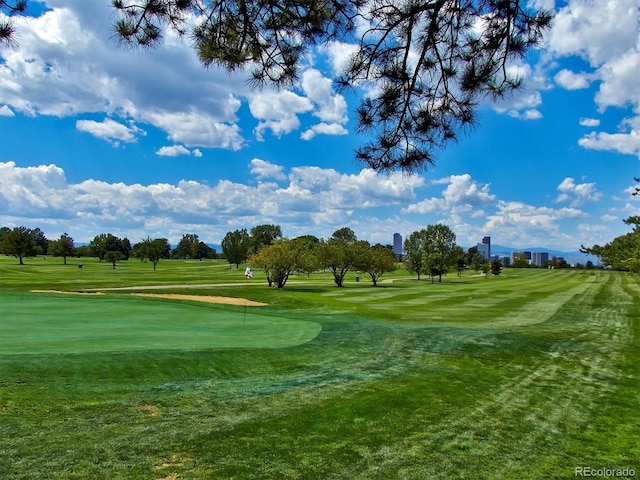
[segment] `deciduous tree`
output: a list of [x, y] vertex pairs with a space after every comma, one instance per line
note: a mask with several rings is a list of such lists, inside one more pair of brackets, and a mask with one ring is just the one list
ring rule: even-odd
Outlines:
[[266, 225], [259, 225], [252, 228], [250, 232], [251, 240], [251, 250], [253, 253], [257, 253], [261, 247], [270, 245], [275, 241], [282, 238], [282, 234], [281, 227], [278, 225], [264, 224]]
[[134, 246], [138, 257], [142, 259], [147, 259], [152, 262], [154, 272], [161, 258], [170, 258], [171, 248], [167, 239], [163, 238], [150, 239], [150, 237], [148, 237]]
[[266, 275], [269, 286], [275, 283], [278, 289], [284, 287], [291, 273], [295, 272], [298, 268], [302, 253], [292, 241], [285, 239], [275, 240], [272, 244], [261, 247], [258, 253], [252, 255], [250, 259], [251, 263], [263, 269]]
[[375, 245], [364, 251], [360, 254], [356, 260], [356, 268], [368, 274], [371, 278], [373, 286], [377, 286], [379, 278], [385, 273], [391, 272], [396, 270], [396, 257], [391, 247], [379, 245]]
[[5, 254], [14, 256], [19, 260], [19, 264], [24, 265], [23, 257], [35, 256], [37, 253], [36, 243], [33, 230], [23, 226], [19, 226], [3, 234], [0, 244], [0, 251]]
[[180, 259], [186, 259], [192, 255], [192, 251], [193, 245], [199, 243], [199, 237], [195, 234], [190, 234], [188, 233], [183, 235], [181, 239], [172, 253], [172, 257]]
[[364, 241], [358, 241], [354, 232], [350, 228], [346, 227], [335, 231], [327, 241], [322, 243], [320, 250], [321, 260], [324, 267], [329, 269], [333, 275], [335, 284], [341, 288], [344, 284], [344, 279], [349, 270], [357, 263], [359, 256], [368, 250], [369, 246], [368, 242]]
[[250, 251], [250, 237], [246, 229], [240, 229], [226, 234], [221, 243], [223, 253], [230, 265], [235, 264], [236, 268], [247, 259]]

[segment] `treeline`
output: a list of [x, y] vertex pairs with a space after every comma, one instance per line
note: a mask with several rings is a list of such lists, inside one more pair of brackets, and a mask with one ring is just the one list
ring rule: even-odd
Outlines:
[[[241, 229], [226, 233], [222, 241], [222, 257], [237, 268], [247, 261], [264, 271], [268, 284], [283, 288], [292, 273], [310, 274], [320, 270], [331, 271], [336, 286], [343, 286], [345, 277], [351, 270], [368, 274], [373, 284], [377, 285], [381, 276], [396, 269], [401, 259], [396, 257], [390, 245], [372, 244], [365, 240], [360, 240], [349, 227], [338, 229], [325, 241], [309, 234], [292, 239], [284, 238], [279, 225], [260, 225], [249, 230]], [[117, 262], [133, 257], [152, 262], [155, 269], [159, 261], [164, 258], [200, 259], [217, 257], [217, 252], [199, 240], [196, 234], [185, 234], [173, 250], [165, 238], [147, 239], [132, 245], [128, 238], [120, 238], [110, 233], [98, 235], [86, 245], [76, 247], [73, 238], [66, 233], [54, 240], [48, 240], [40, 229], [2, 227], [0, 231], [0, 253], [14, 255], [22, 265], [24, 257], [47, 254], [63, 258], [65, 265], [68, 257], [92, 256], [116, 266]], [[420, 276], [425, 274], [440, 277], [454, 265], [460, 271], [465, 268], [469, 261], [476, 261], [479, 254], [471, 250], [465, 253], [461, 247], [455, 245], [455, 235], [446, 225], [433, 225], [411, 235], [405, 242], [404, 265], [408, 271]]]
[[172, 258], [181, 259], [191, 258], [200, 260], [205, 259], [216, 258], [217, 251], [198, 239], [198, 234], [185, 234], [173, 250], [166, 238], [147, 238], [133, 245], [128, 238], [120, 238], [110, 233], [101, 234], [96, 236], [86, 245], [76, 246], [73, 238], [65, 232], [56, 240], [47, 239], [43, 231], [38, 228], [32, 229], [22, 226], [12, 228], [6, 227], [0, 228], [0, 254], [13, 255], [18, 259], [20, 264], [24, 264], [24, 258], [42, 255], [50, 255], [63, 258], [65, 265], [68, 257], [96, 257], [101, 261], [112, 263], [114, 268], [119, 261], [128, 259], [132, 257], [152, 262], [155, 271], [159, 260]]

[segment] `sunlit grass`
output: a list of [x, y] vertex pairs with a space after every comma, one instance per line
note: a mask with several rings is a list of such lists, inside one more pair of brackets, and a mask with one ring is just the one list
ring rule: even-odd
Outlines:
[[[442, 284], [414, 280], [402, 270], [388, 277], [395, 280], [376, 288], [351, 276], [345, 288], [334, 287], [329, 275], [298, 276], [282, 290], [267, 288], [258, 271], [251, 284], [222, 262], [160, 262], [158, 273], [138, 262], [112, 268], [97, 262], [63, 268], [49, 258], [21, 267], [4, 258], [0, 261], [0, 303], [8, 294], [35, 299], [43, 296], [25, 293], [31, 289], [62, 289], [61, 281], [72, 290], [122, 286], [169, 285], [171, 293], [240, 296], [270, 304], [265, 309], [292, 320], [315, 321], [323, 330], [304, 343], [278, 348], [197, 343], [189, 350], [165, 338], [162, 347], [133, 350], [13, 354], [0, 355], [0, 479], [83, 478], [430, 479], [517, 479], [574, 478], [575, 467], [633, 467], [640, 472], [639, 443], [640, 277], [613, 272], [540, 271], [507, 270], [500, 277], [448, 276]], [[174, 302], [128, 298], [118, 292], [116, 305], [121, 319], [126, 317], [126, 301], [132, 301], [129, 321], [145, 320], [144, 306], [165, 306], [196, 323], [205, 308]], [[89, 298], [73, 309], [91, 321]], [[196, 328], [182, 332], [197, 337], [202, 333]], [[177, 287], [186, 284], [209, 285], [196, 288]]]

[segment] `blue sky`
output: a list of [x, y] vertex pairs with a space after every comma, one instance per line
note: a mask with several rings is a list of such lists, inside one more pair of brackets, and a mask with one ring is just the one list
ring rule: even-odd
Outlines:
[[353, 229], [360, 239], [391, 244], [394, 231], [405, 236], [430, 224], [445, 223], [453, 229], [461, 246], [473, 246], [488, 234], [495, 243], [519, 248], [540, 247], [568, 251], [607, 241], [630, 230], [621, 219], [640, 212], [640, 199], [631, 197], [634, 176], [640, 176], [640, 0], [571, 0], [562, 3], [540, 0], [536, 4], [555, 9], [556, 19], [542, 46], [524, 62], [509, 66], [525, 77], [525, 90], [497, 104], [482, 106], [479, 127], [438, 155], [437, 165], [417, 175], [378, 175], [353, 160], [353, 151], [361, 140], [355, 133], [354, 112], [360, 92], [340, 95], [330, 83], [352, 47], [333, 43], [312, 52], [305, 61], [299, 85], [289, 91], [249, 90], [243, 76], [201, 67], [187, 41], [167, 35], [161, 48], [149, 51], [122, 49], [114, 43], [111, 30], [112, 10], [104, 0], [51, 0], [31, 3], [39, 15], [17, 20], [18, 46], [0, 49], [0, 225], [38, 227], [51, 239], [67, 231], [78, 243], [108, 232], [136, 242], [148, 236], [178, 241], [184, 233], [196, 233], [205, 242], [218, 244], [228, 231], [268, 223], [280, 224], [286, 237], [310, 234], [325, 238], [344, 225]]

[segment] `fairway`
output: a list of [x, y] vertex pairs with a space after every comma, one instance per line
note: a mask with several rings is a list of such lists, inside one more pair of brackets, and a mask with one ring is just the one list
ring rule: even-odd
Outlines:
[[321, 325], [315, 322], [299, 320], [290, 312], [275, 311], [267, 312], [256, 307], [224, 306], [177, 300], [140, 298], [124, 295], [68, 295], [52, 293], [0, 293], [0, 302], [2, 306], [2, 321], [0, 325], [0, 354], [80, 353], [141, 350], [230, 348], [248, 347], [261, 348], [278, 348], [296, 345], [311, 340], [321, 331]]
[[[269, 288], [258, 270], [253, 282], [245, 282], [241, 272], [222, 263], [165, 261], [156, 273], [142, 263], [130, 262], [115, 270], [86, 258], [83, 270], [42, 260], [23, 267], [0, 257], [0, 479], [121, 479], [424, 480], [527, 480], [576, 478], [576, 468], [630, 469], [640, 476], [640, 275], [603, 271], [505, 269], [499, 277], [447, 275], [441, 284], [417, 280], [399, 270], [378, 287], [349, 278], [344, 288], [335, 288], [330, 274], [295, 275], [284, 289]], [[190, 295], [243, 298], [269, 306], [245, 307], [190, 301]], [[29, 292], [35, 290], [104, 291], [100, 294], [67, 295]], [[174, 298], [140, 297], [138, 293], [173, 294]]]

